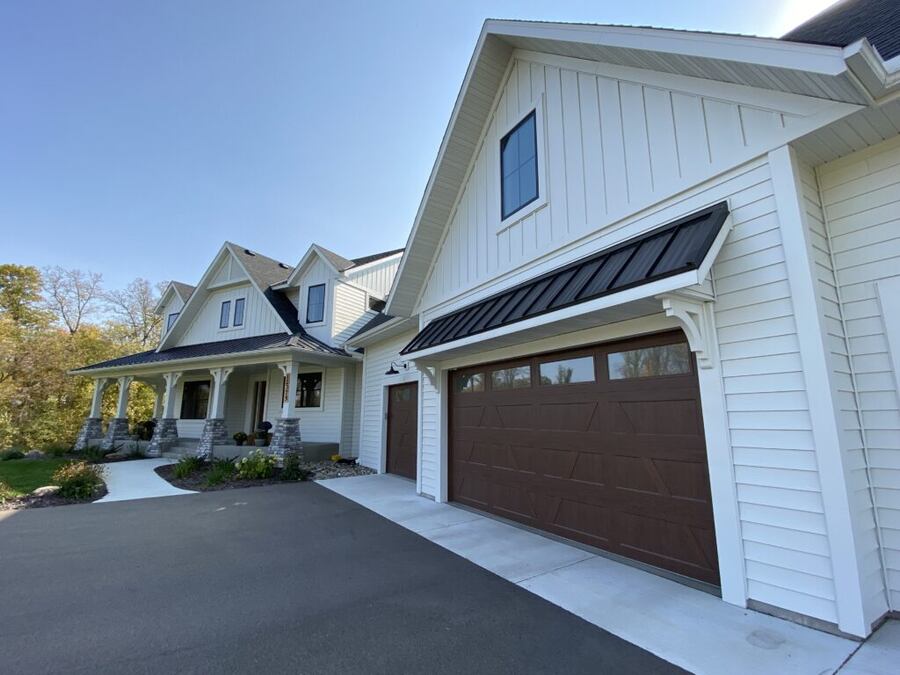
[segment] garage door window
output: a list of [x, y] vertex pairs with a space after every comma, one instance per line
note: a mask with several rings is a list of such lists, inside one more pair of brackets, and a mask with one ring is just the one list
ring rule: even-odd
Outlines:
[[594, 368], [594, 359], [590, 356], [553, 361], [540, 364], [540, 384], [545, 385], [570, 384], [595, 381]]
[[608, 354], [609, 377], [613, 380], [686, 374], [691, 372], [690, 357], [690, 352], [687, 344], [683, 343], [657, 346]]
[[496, 370], [491, 373], [491, 382], [493, 390], [500, 390], [520, 388], [526, 388], [531, 386], [531, 374], [529, 366], [522, 366]]
[[463, 393], [480, 392], [484, 391], [484, 373], [473, 373], [471, 374], [461, 374], [456, 377], [455, 387], [455, 391], [459, 393]]

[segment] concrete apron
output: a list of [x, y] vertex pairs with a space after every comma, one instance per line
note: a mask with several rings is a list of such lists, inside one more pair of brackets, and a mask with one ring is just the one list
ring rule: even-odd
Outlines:
[[818, 673], [835, 671], [858, 649], [848, 667], [869, 647], [856, 642], [723, 602], [715, 596], [636, 568], [448, 504], [440, 504], [415, 494], [415, 483], [398, 477], [385, 474], [318, 481], [321, 485], [373, 511], [603, 629], [689, 671], [700, 673]]

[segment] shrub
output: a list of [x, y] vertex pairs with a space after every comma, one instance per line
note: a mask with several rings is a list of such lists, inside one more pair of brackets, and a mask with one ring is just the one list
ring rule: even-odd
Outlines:
[[0, 461], [6, 461], [19, 459], [23, 459], [25, 455], [21, 450], [13, 448], [0, 452]]
[[181, 479], [186, 478], [203, 467], [204, 460], [197, 456], [185, 456], [180, 458], [174, 467], [174, 474], [176, 478]]
[[211, 464], [211, 468], [207, 476], [207, 485], [212, 486], [222, 483], [232, 478], [236, 470], [235, 467], [236, 457], [230, 458], [221, 458], [212, 460]]
[[243, 432], [238, 432], [233, 435], [233, 438], [238, 446], [242, 446], [248, 439], [248, 435]]
[[42, 451], [47, 455], [53, 457], [61, 457], [67, 454], [71, 451], [72, 447], [71, 445], [63, 443], [50, 443], [43, 446]]
[[258, 449], [251, 452], [246, 456], [240, 460], [234, 462], [234, 466], [237, 472], [238, 477], [244, 479], [264, 479], [272, 477], [274, 475], [278, 460], [277, 456], [273, 454], [267, 454], [263, 450]]
[[64, 464], [58, 468], [52, 477], [52, 482], [60, 487], [59, 493], [62, 497], [74, 499], [88, 499], [103, 485], [103, 469], [84, 461], [77, 461]]
[[294, 452], [287, 452], [284, 456], [282, 472], [280, 476], [282, 480], [293, 481], [302, 481], [308, 479], [312, 472], [301, 467], [301, 458], [299, 454]]
[[120, 448], [115, 448], [105, 449], [98, 446], [89, 446], [80, 453], [83, 459], [88, 462], [94, 464], [102, 462], [106, 456], [117, 451]]
[[15, 498], [18, 495], [7, 484], [0, 480], [0, 505]]

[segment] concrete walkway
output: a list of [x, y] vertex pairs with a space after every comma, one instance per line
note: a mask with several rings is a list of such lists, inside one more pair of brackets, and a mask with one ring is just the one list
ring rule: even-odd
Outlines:
[[897, 664], [895, 648], [900, 648], [900, 636], [896, 621], [888, 624], [864, 645], [753, 611], [732, 606], [711, 595], [560, 542], [448, 504], [441, 504], [416, 495], [413, 482], [387, 474], [319, 481], [320, 484], [352, 500], [598, 626], [670, 662], [696, 673], [834, 673], [853, 655], [843, 672], [888, 673], [885, 663]]
[[156, 474], [154, 468], [175, 462], [171, 459], [155, 458], [151, 459], [122, 461], [102, 465], [105, 472], [105, 480], [108, 491], [107, 495], [95, 502], [96, 503], [141, 499], [186, 494], [195, 494], [195, 492], [176, 488]]

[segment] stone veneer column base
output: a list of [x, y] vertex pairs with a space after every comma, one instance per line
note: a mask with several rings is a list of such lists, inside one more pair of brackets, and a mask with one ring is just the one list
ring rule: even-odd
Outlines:
[[227, 443], [228, 439], [226, 424], [224, 419], [218, 418], [207, 418], [205, 423], [197, 449], [196, 453], [198, 457], [209, 459], [213, 458], [213, 449], [214, 445], [222, 445]]
[[93, 440], [103, 437], [102, 426], [102, 418], [97, 418], [88, 417], [84, 421], [76, 439], [73, 449], [80, 452], [90, 446]]
[[271, 441], [269, 448], [270, 452], [283, 457], [286, 452], [302, 452], [302, 446], [300, 428], [300, 420], [297, 418], [281, 418], [276, 420]]
[[158, 420], [154, 430], [153, 436], [148, 447], [147, 454], [153, 456], [160, 456], [170, 448], [177, 444], [178, 439], [177, 422], [176, 418], [163, 418]]
[[112, 418], [109, 422], [109, 424], [106, 436], [101, 444], [101, 448], [106, 450], [113, 449], [118, 443], [130, 440], [128, 418]]

